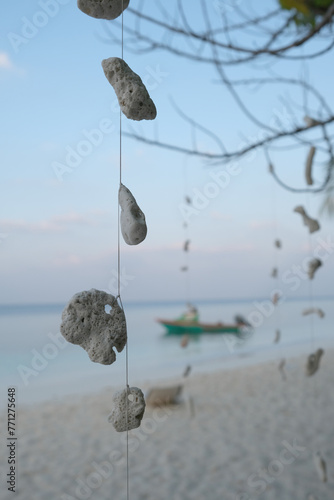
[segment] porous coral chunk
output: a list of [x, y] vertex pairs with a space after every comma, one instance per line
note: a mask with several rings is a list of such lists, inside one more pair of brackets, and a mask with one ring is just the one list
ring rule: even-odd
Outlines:
[[131, 69], [123, 59], [113, 57], [102, 61], [102, 66], [106, 77], [114, 89], [121, 109], [127, 118], [138, 121], [145, 119], [150, 120], [154, 119], [157, 113], [156, 108], [144, 84], [139, 76], [134, 72]]
[[108, 421], [112, 423], [117, 432], [123, 432], [129, 430], [134, 429], [139, 427], [144, 414], [145, 408], [146, 406], [143, 392], [138, 387], [131, 387], [114, 393], [112, 400], [113, 409], [112, 410], [108, 417]]
[[[123, 310], [118, 304], [116, 299], [113, 295], [94, 289], [87, 291], [83, 291], [75, 294], [64, 309], [62, 314], [61, 333], [68, 342], [79, 345], [87, 352], [91, 361], [100, 363], [106, 365], [112, 364], [116, 359], [116, 355], [113, 349], [115, 347], [119, 353], [122, 351], [127, 341], [127, 332], [125, 316]], [[106, 312], [106, 306], [111, 306], [110, 313]]]
[[128, 245], [136, 245], [142, 242], [145, 238], [147, 234], [147, 228], [144, 214], [139, 207], [134, 197], [128, 188], [121, 183], [119, 190], [119, 202], [121, 209], [121, 214], [120, 219], [122, 236]]
[[123, 11], [127, 8], [129, 4], [129, 0], [78, 0], [77, 3], [79, 9], [84, 13], [94, 18], [109, 20], [115, 19], [121, 15]]

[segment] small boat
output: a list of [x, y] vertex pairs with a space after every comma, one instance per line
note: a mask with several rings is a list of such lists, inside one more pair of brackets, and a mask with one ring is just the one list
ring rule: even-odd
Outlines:
[[227, 324], [219, 322], [215, 323], [202, 323], [198, 321], [194, 320], [181, 319], [175, 320], [171, 320], [157, 319], [157, 321], [165, 327], [168, 331], [168, 333], [178, 334], [191, 333], [197, 334], [200, 333], [241, 333], [242, 328], [242, 324]]

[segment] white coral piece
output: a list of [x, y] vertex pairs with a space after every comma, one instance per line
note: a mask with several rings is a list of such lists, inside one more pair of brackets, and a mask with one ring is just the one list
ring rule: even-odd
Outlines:
[[129, 0], [78, 0], [77, 3], [79, 9], [84, 13], [94, 18], [109, 20], [115, 19], [121, 15], [123, 11], [127, 8], [129, 4]]
[[[122, 351], [127, 341], [127, 332], [125, 316], [123, 310], [118, 304], [116, 299], [113, 295], [94, 289], [87, 291], [83, 291], [74, 295], [65, 308], [62, 314], [61, 333], [68, 342], [79, 345], [86, 350], [91, 361], [100, 363], [106, 365], [112, 364], [117, 358], [113, 349], [115, 347], [119, 353]], [[105, 307], [108, 304], [111, 308], [110, 313], [106, 312]]]
[[123, 59], [113, 57], [102, 61], [102, 66], [106, 77], [114, 89], [121, 109], [127, 118], [138, 121], [143, 119], [150, 120], [154, 119], [157, 113], [154, 103], [150, 97], [148, 92], [140, 77], [135, 73], [131, 69]]
[[139, 427], [144, 414], [145, 408], [146, 406], [143, 392], [138, 387], [132, 387], [115, 393], [112, 398], [113, 409], [112, 410], [108, 417], [108, 421], [112, 423], [117, 432], [121, 432], [137, 428]]
[[136, 245], [142, 242], [145, 238], [147, 234], [147, 228], [144, 214], [139, 207], [134, 197], [128, 188], [121, 183], [119, 190], [119, 202], [121, 209], [121, 214], [120, 218], [122, 235], [125, 241], [129, 245]]

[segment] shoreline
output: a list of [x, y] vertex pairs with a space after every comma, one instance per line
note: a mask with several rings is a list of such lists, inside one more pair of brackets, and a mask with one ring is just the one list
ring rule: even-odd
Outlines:
[[[334, 467], [333, 426], [334, 396], [331, 385], [334, 378], [333, 350], [326, 350], [320, 369], [313, 377], [305, 377], [306, 357], [290, 358], [286, 365], [287, 381], [283, 380], [275, 362], [210, 373], [194, 373], [185, 379], [181, 404], [162, 408], [147, 407], [140, 427], [129, 432], [130, 490], [133, 498], [162, 500], [173, 498], [177, 500], [205, 498], [209, 500], [254, 500], [265, 491], [265, 500], [278, 500], [285, 498], [305, 500], [310, 493], [323, 500], [331, 500], [334, 483]], [[89, 395], [66, 396], [62, 399], [19, 408], [18, 485], [17, 498], [76, 500], [82, 499], [85, 491], [87, 500], [97, 495], [100, 500], [109, 500], [111, 490], [115, 498], [123, 498], [126, 478], [126, 434], [116, 432], [106, 419], [111, 409], [111, 395], [120, 388], [110, 385], [105, 389]], [[327, 462], [328, 482], [323, 484], [313, 463], [313, 454], [320, 450]], [[140, 386], [143, 391], [161, 383], [145, 381]], [[181, 381], [178, 377], [165, 380], [166, 384]]]

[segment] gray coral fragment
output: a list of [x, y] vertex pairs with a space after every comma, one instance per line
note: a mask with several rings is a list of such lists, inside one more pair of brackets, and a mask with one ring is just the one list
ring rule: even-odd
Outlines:
[[306, 369], [306, 374], [307, 376], [311, 376], [315, 374], [318, 369], [319, 369], [321, 356], [325, 353], [323, 349], [318, 349], [316, 352], [309, 355], [307, 360]]
[[279, 370], [281, 374], [283, 380], [286, 380], [287, 378], [285, 370], [286, 360], [284, 359], [282, 359], [279, 364], [278, 367]]
[[129, 0], [78, 0], [77, 3], [79, 9], [84, 13], [94, 18], [109, 20], [115, 19], [121, 15], [123, 11], [127, 8], [129, 4]]
[[[100, 363], [106, 365], [112, 364], [117, 358], [113, 349], [115, 347], [119, 353], [122, 351], [127, 341], [127, 332], [125, 316], [123, 310], [118, 304], [116, 299], [113, 295], [94, 289], [87, 291], [83, 291], [74, 295], [65, 308], [62, 314], [61, 333], [68, 342], [79, 345], [86, 350], [91, 361]], [[108, 304], [111, 308], [110, 313], [106, 312], [105, 308]]]
[[316, 150], [317, 149], [313, 146], [311, 146], [308, 154], [305, 169], [305, 176], [307, 185], [311, 185], [313, 184], [312, 171], [313, 161]]
[[301, 214], [303, 219], [304, 225], [305, 225], [309, 228], [309, 232], [312, 233], [320, 229], [320, 225], [317, 220], [310, 218], [307, 214], [302, 206], [299, 206], [295, 207], [294, 212], [299, 213]]
[[156, 108], [144, 84], [139, 76], [133, 72], [124, 60], [116, 57], [102, 60], [102, 66], [106, 77], [114, 89], [121, 109], [127, 118], [138, 121], [143, 119], [150, 120], [154, 119], [157, 113]]
[[322, 262], [320, 259], [316, 258], [315, 258], [311, 260], [308, 265], [308, 273], [309, 279], [313, 279], [314, 277], [314, 275], [317, 269], [322, 266]]
[[146, 406], [143, 392], [138, 387], [132, 387], [115, 393], [112, 398], [113, 409], [112, 410], [108, 417], [108, 421], [112, 423], [117, 432], [121, 432], [137, 428], [139, 427], [144, 414], [145, 408]]
[[145, 238], [147, 234], [147, 228], [144, 214], [139, 207], [135, 199], [129, 189], [121, 183], [119, 190], [119, 204], [121, 208], [121, 214], [120, 218], [122, 235], [125, 241], [129, 245], [136, 245], [142, 242]]
[[280, 341], [281, 333], [281, 332], [278, 328], [275, 333], [275, 336], [274, 343], [278, 343]]
[[320, 452], [316, 452], [313, 457], [314, 464], [320, 480], [323, 482], [327, 482], [327, 468], [326, 463], [322, 456]]
[[313, 118], [306, 115], [303, 119], [307, 127], [312, 127], [320, 124], [320, 122]]
[[271, 277], [276, 278], [278, 274], [278, 270], [277, 267], [275, 267], [272, 269], [271, 276]]
[[303, 309], [302, 315], [304, 316], [315, 313], [316, 315], [317, 313], [319, 317], [322, 318], [326, 315], [325, 314], [323, 310], [319, 308], [311, 307], [312, 308], [308, 308], [304, 310]]

